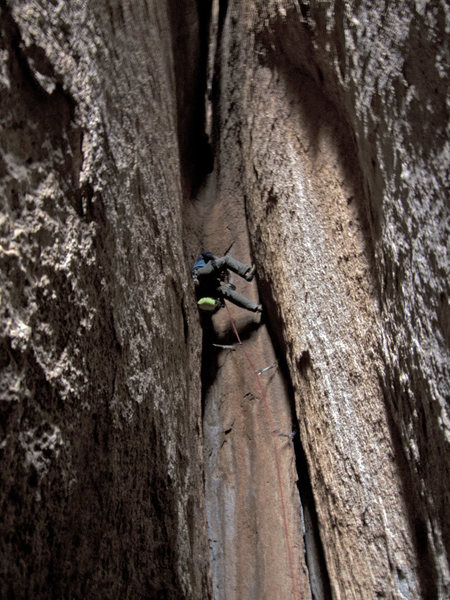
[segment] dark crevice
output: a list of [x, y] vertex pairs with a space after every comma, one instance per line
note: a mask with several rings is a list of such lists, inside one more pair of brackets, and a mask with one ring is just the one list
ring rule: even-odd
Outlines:
[[414, 482], [415, 477], [411, 470], [402, 442], [400, 430], [393, 416], [393, 411], [389, 409], [390, 404], [395, 409], [395, 400], [400, 394], [394, 380], [389, 385], [380, 377], [380, 386], [384, 390], [385, 402], [388, 408], [386, 411], [394, 455], [405, 501], [406, 513], [413, 536], [413, 541], [418, 559], [417, 570], [421, 593], [421, 597], [428, 600], [435, 600], [439, 597], [436, 582], [438, 581], [437, 570], [432, 551], [429, 546], [426, 524], [427, 517], [423, 513], [423, 501], [419, 495], [419, 486]]
[[[222, 51], [222, 41], [223, 31], [228, 10], [228, 0], [213, 0], [213, 18], [217, 20], [215, 27], [215, 43], [210, 45], [210, 50], [214, 53], [211, 57], [212, 71], [209, 75], [210, 79], [210, 99], [212, 118], [211, 129], [210, 136], [214, 151], [218, 147], [218, 143], [220, 138], [220, 120], [216, 117], [220, 114], [221, 100], [221, 73]], [[219, 164], [217, 170], [221, 169]]]
[[303, 2], [299, 0], [297, 0], [297, 3], [299, 7], [301, 14], [304, 19], [308, 19], [310, 16], [310, 3], [308, 2]]
[[219, 0], [219, 7], [218, 28], [218, 37], [220, 38], [222, 34], [225, 21], [228, 9], [228, 0]]
[[189, 326], [186, 312], [184, 302], [181, 302], [181, 310], [183, 321], [183, 329], [184, 339], [185, 343], [187, 343], [189, 335]]
[[185, 10], [195, 13], [198, 30], [186, 26], [186, 12], [180, 9], [177, 2], [169, 2], [169, 15], [172, 33], [172, 48], [176, 90], [177, 113], [177, 129], [184, 198], [195, 196], [197, 191], [213, 168], [213, 157], [210, 141], [206, 132], [205, 96], [207, 83], [207, 64], [212, 0], [191, 0]]
[[[259, 288], [267, 316], [266, 325], [277, 357], [279, 368], [285, 382], [291, 411], [292, 427], [296, 433], [293, 438], [297, 474], [298, 478], [297, 486], [304, 519], [305, 529], [304, 534], [305, 558], [308, 570], [311, 593], [314, 600], [324, 600], [332, 598], [330, 582], [322, 543], [320, 535], [320, 529], [310, 477], [308, 464], [300, 436], [300, 428], [295, 403], [295, 395], [286, 360], [288, 349], [282, 338], [283, 324], [281, 319], [274, 309], [275, 302], [267, 283], [260, 282]], [[311, 371], [311, 359], [308, 349], [301, 354], [298, 366], [300, 371], [305, 375]]]

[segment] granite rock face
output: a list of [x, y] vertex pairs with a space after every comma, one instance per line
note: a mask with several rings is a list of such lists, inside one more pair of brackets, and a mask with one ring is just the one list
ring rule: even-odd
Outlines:
[[[1, 225], [2, 329], [1, 354], [2, 465], [1, 476], [1, 596], [13, 598], [138, 598], [202, 598], [208, 596], [208, 564], [203, 503], [200, 404], [200, 331], [194, 326], [195, 306], [186, 294], [189, 278], [182, 249], [182, 182], [179, 158], [177, 103], [172, 44], [179, 34], [165, 2], [1, 2], [1, 192], [3, 201]], [[195, 82], [197, 42], [184, 60], [185, 76]], [[196, 41], [197, 10], [193, 2], [186, 6]], [[194, 88], [185, 92], [187, 102], [193, 102]]]
[[[448, 561], [448, 311], [447, 104], [448, 9], [444, 0], [374, 5], [366, 0], [337, 2], [280, 0], [185, 2], [182, 11], [175, 3], [153, 0], [84, 1], [4, 0], [0, 3], [0, 146], [1, 374], [0, 586], [2, 598], [298, 598], [445, 598], [450, 592]], [[265, 304], [264, 318], [230, 307], [243, 344], [237, 345], [227, 311], [200, 320], [190, 279], [191, 263], [201, 248], [257, 264], [257, 278], [252, 284], [233, 278], [239, 291]], [[259, 368], [273, 367], [260, 376], [272, 422], [244, 350]]]
[[[363, 2], [255, 2], [229, 2], [219, 13], [216, 67], [216, 195], [222, 219], [245, 256], [246, 231], [229, 225], [238, 214], [247, 216], [249, 253], [258, 264], [258, 286], [279, 356], [286, 359], [295, 402], [295, 413], [308, 466], [332, 597], [393, 598], [445, 597], [449, 583], [446, 544], [448, 540], [448, 417], [445, 403], [448, 396], [448, 210], [446, 206], [446, 165], [448, 161], [446, 93], [446, 9], [443, 3], [421, 3], [408, 9], [391, 4], [381, 7]], [[223, 494], [222, 522], [228, 519], [229, 498]], [[228, 475], [232, 457], [222, 471]]]

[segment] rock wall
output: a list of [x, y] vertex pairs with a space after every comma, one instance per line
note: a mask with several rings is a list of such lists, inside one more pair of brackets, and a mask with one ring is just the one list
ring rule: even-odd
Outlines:
[[[84, 1], [0, 0], [0, 72], [1, 308], [1, 596], [12, 598], [290, 598], [443, 598], [449, 594], [448, 543], [448, 280], [447, 144], [446, 69], [448, 14], [444, 0], [377, 5], [365, 1], [236, 0], [176, 3], [151, 0]], [[265, 303], [264, 320], [233, 307], [232, 316], [257, 367], [276, 365], [261, 378], [275, 422], [273, 430], [256, 381], [235, 341], [225, 310], [208, 322], [198, 318], [189, 269], [201, 248], [257, 264], [257, 280], [250, 285], [234, 280], [241, 292]], [[274, 449], [276, 444], [287, 522], [284, 528]]]
[[362, 171], [365, 194], [365, 212], [370, 226], [381, 319], [380, 347], [384, 363], [379, 375], [388, 410], [397, 461], [401, 468], [404, 492], [410, 499], [410, 520], [415, 533], [419, 561], [428, 576], [428, 593], [443, 595], [448, 585], [448, 505], [449, 457], [448, 446], [449, 424], [447, 399], [448, 395], [449, 338], [448, 239], [449, 228], [447, 195], [448, 183], [448, 109], [446, 91], [448, 87], [448, 9], [444, 2], [414, 2], [406, 9], [388, 3], [382, 8], [363, 3], [338, 3], [332, 13], [319, 3], [304, 8], [305, 26], [310, 28], [312, 53], [324, 79], [324, 85], [353, 131], [358, 161]]
[[[234, 241], [241, 256], [257, 260], [259, 293], [268, 311], [268, 323], [280, 356], [286, 357], [313, 492], [332, 596], [337, 598], [396, 597], [444, 597], [449, 583], [446, 550], [448, 460], [446, 412], [448, 352], [447, 281], [447, 212], [445, 206], [446, 119], [444, 69], [445, 10], [442, 3], [425, 3], [409, 10], [387, 4], [381, 11], [367, 3], [273, 2], [224, 3], [219, 14], [215, 93], [216, 177], [214, 192], [217, 202], [207, 217], [216, 223], [206, 240], [219, 239], [222, 252]], [[215, 464], [229, 489], [238, 490], [241, 472], [236, 471], [235, 488], [229, 481], [229, 472], [245, 462], [238, 450], [227, 458], [228, 444]], [[222, 375], [210, 400], [224, 412], [219, 431], [227, 431], [226, 391], [220, 392]], [[238, 511], [229, 515], [230, 496], [222, 492], [222, 523], [239, 523]], [[240, 552], [237, 539], [224, 560], [224, 569], [236, 562]], [[259, 440], [255, 461], [264, 451], [264, 442]], [[252, 597], [241, 592], [231, 592], [225, 597]], [[225, 228], [228, 245], [218, 237]], [[243, 227], [246, 214], [249, 233]]]
[[[1, 193], [4, 201], [1, 220], [2, 326], [1, 351], [2, 468], [1, 473], [1, 596], [11, 598], [208, 598], [208, 564], [202, 486], [202, 449], [200, 401], [200, 330], [194, 325], [195, 307], [187, 288], [189, 273], [185, 266], [182, 242], [183, 198], [179, 140], [186, 139], [192, 119], [178, 120], [176, 81], [172, 45], [179, 37], [177, 23], [166, 2], [76, 2], [14, 1], [1, 3]], [[199, 49], [197, 8], [192, 1], [185, 8], [192, 34], [190, 54], [184, 56], [184, 76], [195, 83]], [[194, 84], [184, 92], [186, 104], [192, 104], [198, 90]]]

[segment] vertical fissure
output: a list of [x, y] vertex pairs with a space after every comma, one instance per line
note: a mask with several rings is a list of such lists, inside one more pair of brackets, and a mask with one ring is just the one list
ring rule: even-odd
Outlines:
[[314, 600], [327, 600], [332, 598], [331, 588], [320, 531], [320, 526], [315, 503], [310, 476], [310, 471], [301, 438], [299, 418], [296, 411], [295, 394], [285, 357], [287, 350], [281, 336], [274, 332], [283, 332], [283, 325], [271, 309], [274, 301], [265, 294], [266, 286], [261, 286], [263, 293], [263, 298], [268, 309], [269, 315], [267, 327], [277, 358], [279, 368], [286, 383], [287, 392], [291, 413], [293, 438], [292, 443], [294, 448], [296, 472], [298, 477], [297, 486], [299, 497], [302, 523], [305, 554], [305, 560], [307, 567], [311, 595]]
[[[258, 401], [253, 394], [249, 383], [243, 385], [244, 367], [230, 327], [225, 325], [225, 316], [199, 316], [203, 332], [201, 380], [205, 459], [205, 491], [214, 599], [225, 598], [233, 592], [245, 597], [253, 590], [264, 587], [264, 556], [248, 561], [252, 566], [245, 575], [247, 582], [239, 581], [239, 548], [247, 530], [242, 524], [239, 502], [247, 502], [249, 497], [255, 495], [254, 506], [264, 503], [258, 481], [248, 479], [244, 493], [240, 489], [240, 480], [245, 478], [237, 465], [239, 461], [247, 463], [251, 473], [258, 473], [258, 462], [271, 459], [267, 444], [270, 437], [264, 417], [258, 413]], [[283, 480], [291, 505], [288, 509], [298, 513], [290, 524], [290, 545], [302, 547], [298, 539], [303, 541], [304, 555], [296, 559], [297, 576], [308, 578], [301, 586], [316, 600], [331, 599], [330, 584], [323, 550], [306, 457], [301, 443], [293, 389], [286, 363], [283, 347], [273, 334], [273, 330], [282, 328], [282, 324], [258, 323], [239, 314], [238, 320], [243, 344], [253, 346], [262, 338], [271, 347], [270, 354], [280, 367], [278, 376], [285, 415], [273, 414], [278, 425], [279, 419], [286, 424], [280, 430], [281, 436], [295, 429], [297, 434], [288, 440], [297, 476], [292, 474]], [[213, 0], [209, 5], [212, 14], [208, 20], [209, 42], [202, 48], [207, 50], [207, 57], [201, 61], [207, 71], [204, 80], [204, 137], [212, 142], [216, 157], [213, 171], [204, 179], [196, 197], [197, 215], [197, 238], [201, 249], [224, 255], [232, 248], [237, 253], [250, 242], [247, 227], [236, 234], [236, 223], [229, 222], [229, 206], [222, 198], [219, 179], [224, 166], [219, 164], [218, 142], [220, 135], [221, 80], [221, 40], [228, 3]], [[264, 529], [260, 523], [261, 531], [256, 531], [251, 553], [259, 555], [259, 546], [269, 543], [262, 538]], [[278, 486], [275, 478], [269, 485], [276, 498]], [[216, 231], [229, 228], [231, 238], [221, 233], [218, 240]], [[277, 540], [282, 554], [286, 549], [284, 537]], [[257, 529], [259, 520], [266, 517], [256, 514], [251, 516]], [[297, 491], [297, 502], [288, 492], [292, 485]], [[287, 573], [284, 582], [287, 593], [291, 593]], [[246, 221], [244, 201], [239, 210]], [[254, 442], [247, 439], [262, 435]], [[213, 239], [216, 247], [207, 247]], [[275, 517], [276, 508], [270, 507]], [[272, 531], [269, 536], [280, 536]], [[254, 418], [261, 418], [255, 425]]]
[[184, 11], [180, 11], [175, 3], [169, 3], [169, 15], [172, 32], [173, 65], [176, 93], [176, 107], [178, 144], [180, 157], [180, 165], [184, 196], [188, 198], [195, 195], [207, 176], [212, 171], [213, 163], [210, 141], [207, 110], [204, 100], [207, 92], [208, 64], [210, 37], [210, 26], [213, 0], [191, 0], [196, 14], [196, 27], [186, 27]]

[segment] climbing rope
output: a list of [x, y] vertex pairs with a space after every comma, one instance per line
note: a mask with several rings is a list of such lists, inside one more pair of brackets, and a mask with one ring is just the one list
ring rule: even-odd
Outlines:
[[260, 375], [263, 370], [257, 371], [241, 340], [238, 331], [226, 302], [225, 307], [227, 311], [230, 322], [240, 348], [255, 376], [266, 413], [272, 437], [272, 441], [276, 467], [277, 475], [281, 504], [283, 521], [289, 566], [293, 598], [301, 599], [301, 595], [300, 584], [298, 580], [296, 571], [294, 567], [288, 530], [285, 504], [281, 478], [279, 454], [276, 442], [277, 434], [272, 414], [261, 381]]

